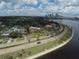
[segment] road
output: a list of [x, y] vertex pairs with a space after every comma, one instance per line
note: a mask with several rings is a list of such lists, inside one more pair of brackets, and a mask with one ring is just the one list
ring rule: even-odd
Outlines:
[[17, 51], [22, 49], [29, 48], [35, 46], [41, 45], [54, 40], [57, 39], [61, 38], [67, 31], [65, 27], [65, 30], [60, 34], [54, 37], [51, 37], [44, 40], [40, 40], [41, 44], [37, 44], [37, 42], [32, 42], [28, 44], [25, 44], [21, 45], [8, 48], [2, 49], [0, 49], [0, 55], [9, 53]]

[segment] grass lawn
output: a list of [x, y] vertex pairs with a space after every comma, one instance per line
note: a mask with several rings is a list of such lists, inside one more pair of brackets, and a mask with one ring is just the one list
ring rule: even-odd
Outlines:
[[[27, 49], [23, 49], [24, 50], [16, 51], [17, 52], [9, 53], [9, 54], [5, 54], [0, 56], [0, 59], [7, 59], [7, 58], [5, 58], [8, 55], [8, 56], [12, 56], [13, 57], [13, 59], [16, 59], [16, 57], [18, 56], [18, 53], [21, 56], [21, 58], [24, 58], [28, 56], [30, 56], [54, 47], [66, 41], [71, 35], [72, 31], [70, 30], [70, 28], [67, 27], [67, 33], [65, 33], [65, 35], [61, 39], [57, 39], [53, 41], [44, 44], [42, 45], [35, 46]], [[21, 55], [20, 54], [21, 54]], [[9, 59], [9, 58], [8, 58]], [[10, 58], [11, 59], [11, 58]]]

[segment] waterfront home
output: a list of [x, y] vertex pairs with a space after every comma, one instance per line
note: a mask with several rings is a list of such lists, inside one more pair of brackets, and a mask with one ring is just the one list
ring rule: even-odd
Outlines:
[[24, 33], [25, 32], [25, 28], [21, 26], [17, 25], [18, 26], [15, 26], [9, 29], [10, 32], [14, 32], [12, 31], [17, 32]]
[[47, 24], [45, 27], [46, 28], [52, 28], [52, 25]]
[[39, 27], [34, 27], [32, 26], [28, 29], [32, 32], [42, 29]]

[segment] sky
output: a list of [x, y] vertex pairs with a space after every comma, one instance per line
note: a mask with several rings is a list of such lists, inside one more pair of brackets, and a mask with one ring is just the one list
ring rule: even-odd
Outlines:
[[57, 13], [64, 16], [79, 16], [79, 0], [0, 0], [0, 16], [43, 16], [50, 13]]

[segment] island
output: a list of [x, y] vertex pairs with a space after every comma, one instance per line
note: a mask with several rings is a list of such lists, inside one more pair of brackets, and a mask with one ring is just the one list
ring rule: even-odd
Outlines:
[[38, 57], [42, 56], [46, 54], [56, 50], [62, 47], [68, 43], [70, 40], [71, 42], [71, 40], [73, 36], [73, 32], [72, 27], [70, 27], [64, 24], [53, 21], [53, 19], [51, 19], [43, 17], [33, 17], [27, 16], [29, 17], [25, 16], [8, 16], [4, 17], [0, 17], [0, 59], [34, 59]]

